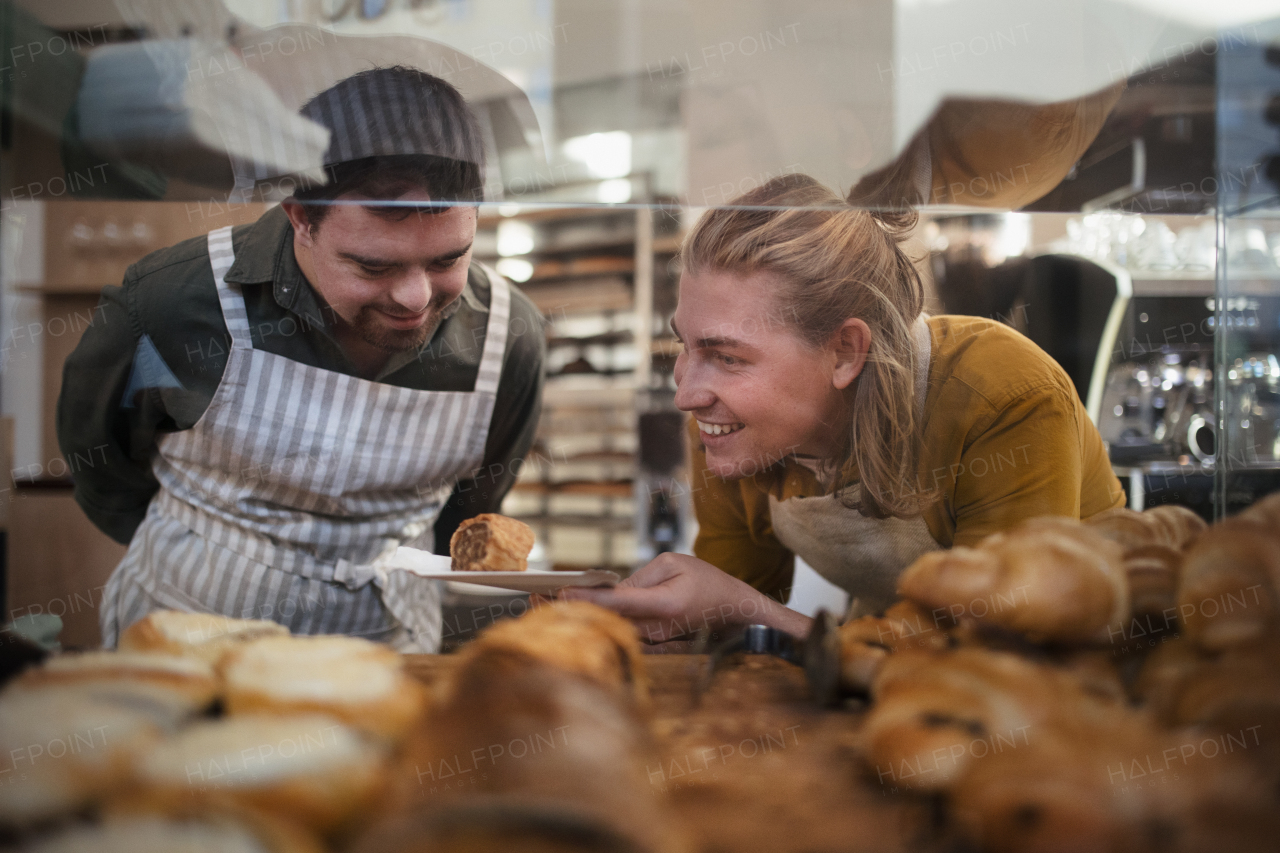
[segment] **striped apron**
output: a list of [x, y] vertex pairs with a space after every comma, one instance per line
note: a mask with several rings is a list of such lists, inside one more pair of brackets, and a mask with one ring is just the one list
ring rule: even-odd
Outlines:
[[401, 544], [430, 550], [435, 519], [459, 479], [473, 476], [481, 465], [504, 356], [511, 296], [505, 279], [493, 273], [489, 318], [474, 391], [426, 392], [380, 383], [306, 365], [253, 347], [242, 293], [224, 280], [235, 258], [229, 227], [208, 236], [211, 263], [231, 346], [223, 377], [207, 410], [192, 428], [161, 436], [153, 468], [160, 486], [123, 559], [107, 583], [100, 615], [104, 646], [115, 647], [121, 630], [155, 609], [166, 608], [273, 620], [300, 634], [344, 633], [388, 641], [407, 651], [436, 651], [441, 631], [440, 585], [380, 564]]

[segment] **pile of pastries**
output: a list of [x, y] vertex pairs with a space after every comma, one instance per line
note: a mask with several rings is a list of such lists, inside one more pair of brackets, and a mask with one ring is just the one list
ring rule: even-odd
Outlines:
[[273, 622], [156, 610], [123, 632], [118, 651], [61, 654], [21, 673], [0, 691], [0, 839], [37, 852], [198, 850], [204, 853], [304, 853], [329, 849], [411, 850], [433, 838], [470, 849], [496, 831], [492, 811], [460, 824], [459, 806], [485, 805], [527, 820], [509, 826], [507, 842], [565, 829], [537, 826], [554, 814], [576, 826], [589, 825], [617, 850], [642, 839], [646, 848], [662, 843], [660, 810], [642, 770], [651, 745], [637, 715], [648, 699], [640, 642], [628, 621], [586, 603], [555, 603], [492, 627], [466, 649], [432, 691], [403, 670], [403, 658], [384, 645], [349, 636], [293, 636]]
[[[383, 794], [386, 768], [425, 709], [425, 688], [402, 671], [401, 657], [383, 645], [350, 636], [294, 637], [276, 623], [158, 610], [131, 626], [121, 637], [119, 651], [59, 654], [18, 676], [0, 692], [0, 755], [0, 828], [32, 850], [156, 850], [315, 851], [361, 822]], [[87, 813], [103, 816], [91, 826], [74, 821]]]
[[843, 687], [871, 701], [855, 741], [866, 778], [889, 791], [935, 798], [945, 832], [962, 846], [991, 851], [1125, 850], [1132, 851], [1271, 850], [1280, 829], [1280, 501], [1279, 494], [1212, 528], [1184, 508], [1112, 509], [1083, 523], [1059, 518], [1032, 519], [970, 547], [926, 554], [904, 572], [898, 586], [901, 600], [882, 614], [847, 621], [840, 629]]

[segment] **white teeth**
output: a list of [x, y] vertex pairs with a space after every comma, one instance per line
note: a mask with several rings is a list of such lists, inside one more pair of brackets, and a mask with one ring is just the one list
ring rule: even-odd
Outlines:
[[701, 432], [712, 435], [719, 435], [731, 433], [743, 428], [744, 424], [740, 423], [728, 424], [714, 424], [697, 421], [698, 427]]

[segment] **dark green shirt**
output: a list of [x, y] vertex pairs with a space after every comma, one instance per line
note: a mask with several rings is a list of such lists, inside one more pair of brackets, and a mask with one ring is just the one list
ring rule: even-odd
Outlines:
[[[150, 468], [159, 434], [191, 428], [205, 412], [222, 378], [230, 346], [204, 237], [152, 253], [129, 268], [121, 287], [105, 287], [92, 324], [66, 363], [57, 414], [58, 443], [72, 470], [77, 502], [97, 526], [119, 542], [129, 542], [159, 486]], [[242, 287], [254, 347], [323, 369], [357, 376], [357, 370], [334, 339], [331, 310], [305, 278], [294, 256], [291, 225], [278, 206], [253, 223], [233, 230], [235, 262], [225, 279]], [[464, 518], [498, 509], [534, 439], [540, 410], [545, 342], [542, 316], [528, 299], [513, 287], [508, 339], [481, 475], [459, 482], [435, 525], [437, 551], [445, 554], [453, 531]], [[424, 391], [471, 391], [475, 385], [487, 327], [490, 286], [486, 272], [473, 263], [463, 293], [447, 309], [439, 328], [420, 349], [395, 354], [374, 381]]]

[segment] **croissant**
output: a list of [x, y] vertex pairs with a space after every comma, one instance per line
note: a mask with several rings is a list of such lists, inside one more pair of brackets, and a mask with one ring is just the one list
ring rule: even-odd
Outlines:
[[861, 736], [866, 756], [882, 785], [893, 787], [900, 783], [916, 789], [945, 790], [963, 777], [972, 763], [994, 753], [1025, 747], [1032, 732], [1039, 733], [1057, 717], [1077, 714], [1077, 704], [1102, 702], [1086, 692], [1072, 675], [1012, 654], [971, 647], [944, 652], [908, 651], [893, 655], [884, 663], [873, 685], [874, 704], [865, 721]]
[[1008, 531], [991, 535], [973, 548], [961, 546], [924, 555], [904, 571], [897, 584], [900, 594], [932, 612], [941, 611], [958, 620], [970, 619], [1007, 628], [1037, 642], [1106, 639], [1109, 631], [1121, 629], [1130, 612], [1128, 587], [1120, 546], [1091, 528], [1063, 517], [1031, 519]]

